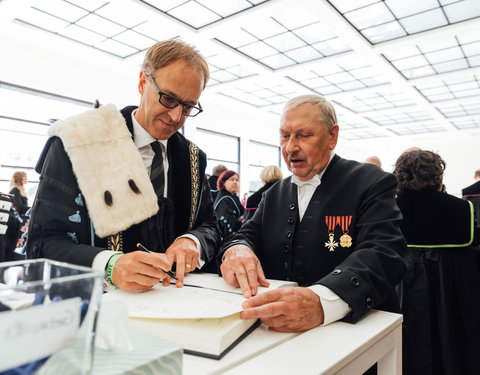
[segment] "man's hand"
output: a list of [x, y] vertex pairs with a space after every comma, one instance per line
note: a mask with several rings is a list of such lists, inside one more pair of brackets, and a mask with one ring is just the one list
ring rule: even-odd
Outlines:
[[222, 275], [227, 284], [236, 287], [241, 287], [244, 298], [249, 298], [253, 295], [257, 295], [258, 284], [267, 288], [270, 284], [266, 279], [263, 270], [257, 257], [251, 249], [244, 245], [235, 245], [225, 251], [223, 261], [220, 268], [221, 268]]
[[176, 275], [177, 279], [176, 284], [177, 287], [182, 287], [185, 274], [195, 270], [198, 262], [199, 254], [195, 243], [191, 238], [181, 237], [172, 243], [165, 253], [169, 260], [172, 264], [176, 262]]
[[163, 280], [163, 285], [168, 286], [170, 283], [170, 277], [164, 271], [171, 270], [171, 263], [164, 254], [156, 253], [149, 253], [141, 251], [136, 251], [120, 256], [113, 267], [112, 276], [112, 280], [115, 285], [121, 289], [138, 291], [147, 289], [152, 287]]
[[244, 302], [242, 306], [244, 309], [239, 316], [243, 319], [255, 319], [260, 318], [263, 323], [276, 331], [283, 332], [295, 332], [304, 331], [322, 324], [324, 320], [324, 315], [319, 296], [308, 288], [298, 287], [287, 287], [266, 292], [251, 298]]

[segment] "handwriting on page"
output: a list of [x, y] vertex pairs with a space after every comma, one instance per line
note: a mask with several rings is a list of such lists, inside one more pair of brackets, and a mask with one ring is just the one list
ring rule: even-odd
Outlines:
[[174, 319], [218, 318], [224, 317], [242, 311], [241, 305], [244, 300], [243, 296], [230, 293], [224, 293], [208, 289], [187, 287], [182, 288], [166, 287], [158, 286], [150, 290], [140, 293], [132, 293], [124, 292], [121, 297], [128, 307], [128, 312], [130, 317]]

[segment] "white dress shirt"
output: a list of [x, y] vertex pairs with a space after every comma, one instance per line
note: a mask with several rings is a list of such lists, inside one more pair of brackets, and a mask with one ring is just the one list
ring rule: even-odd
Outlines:
[[[309, 287], [309, 288], [319, 296], [324, 312], [324, 321], [322, 325], [327, 325], [338, 320], [343, 318], [352, 309], [341, 298], [328, 288], [322, 285], [314, 285]], [[330, 162], [335, 154], [332, 150], [330, 157], [329, 162], [324, 170], [307, 181], [300, 181], [297, 176], [292, 176], [291, 182], [297, 185], [297, 196], [300, 222], [302, 220], [309, 203], [316, 189], [321, 183], [321, 179]]]

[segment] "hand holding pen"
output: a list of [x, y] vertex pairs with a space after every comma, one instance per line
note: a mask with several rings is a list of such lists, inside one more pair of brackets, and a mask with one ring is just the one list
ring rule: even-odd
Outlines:
[[[137, 243], [137, 248], [142, 251], [148, 252], [149, 253], [153, 253], [143, 245], [141, 243]], [[171, 277], [176, 280], [178, 280], [176, 276], [173, 272], [174, 271], [169, 270], [167, 271], [163, 269], [160, 269], [164, 272]]]
[[151, 288], [161, 282], [166, 286], [170, 285], [170, 276], [163, 270], [170, 270], [172, 262], [165, 254], [159, 253], [149, 253], [143, 250], [141, 251], [133, 251], [119, 256], [115, 262], [111, 271], [111, 280], [116, 287], [126, 290], [135, 291], [139, 291]]

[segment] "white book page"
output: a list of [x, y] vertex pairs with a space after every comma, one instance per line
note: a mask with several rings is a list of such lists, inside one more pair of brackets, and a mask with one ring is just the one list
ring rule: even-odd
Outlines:
[[[192, 273], [185, 276], [184, 281], [184, 285], [197, 286], [214, 290], [218, 290], [233, 293], [240, 294], [241, 296], [242, 293], [240, 288], [236, 288], [229, 285], [223, 280], [223, 278], [215, 274], [207, 273]], [[290, 286], [295, 286], [298, 284], [296, 282], [292, 282], [281, 280], [277, 280], [269, 279], [270, 285], [269, 287], [258, 286], [258, 294], [271, 290], [276, 289], [283, 287]]]
[[143, 318], [184, 319], [211, 318], [221, 318], [242, 311], [243, 296], [231, 293], [224, 293], [213, 290], [202, 288], [185, 286], [182, 288], [177, 288], [172, 285], [165, 287], [160, 284], [151, 289], [143, 292], [131, 292], [119, 290], [110, 292], [103, 296], [104, 299], [115, 298], [119, 298], [127, 305], [129, 317]]
[[[113, 298], [119, 298], [127, 305], [129, 317], [141, 318], [184, 319], [221, 318], [237, 313], [243, 310], [241, 306], [245, 300], [239, 288], [230, 287], [219, 275], [204, 273], [206, 274], [189, 274], [184, 278], [184, 288], [176, 288], [174, 284], [166, 287], [158, 283], [154, 288], [141, 292], [131, 292], [118, 289], [102, 296], [106, 300]], [[259, 293], [285, 286], [295, 286], [297, 283], [275, 280], [270, 280], [270, 288], [259, 287]]]

